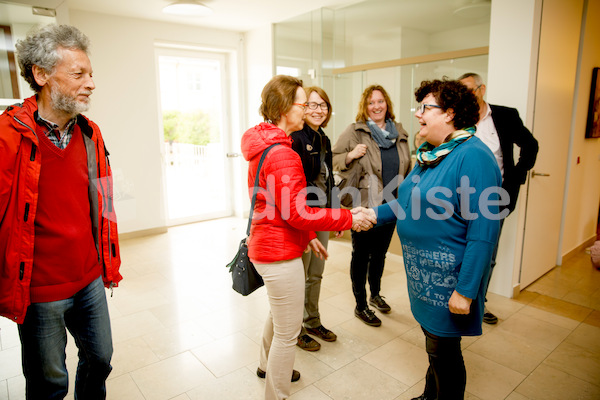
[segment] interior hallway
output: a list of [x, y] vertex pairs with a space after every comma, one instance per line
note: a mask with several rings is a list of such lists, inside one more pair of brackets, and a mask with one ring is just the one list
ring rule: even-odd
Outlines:
[[[232, 258], [245, 231], [246, 220], [230, 218], [171, 228], [167, 234], [122, 241], [123, 281], [109, 300], [115, 349], [112, 372], [108, 381], [108, 398], [123, 400], [263, 399], [264, 381], [256, 376], [262, 326], [269, 309], [264, 287], [246, 298], [231, 290], [231, 279], [225, 265]], [[501, 319], [496, 326], [484, 325], [483, 336], [462, 339], [468, 377], [466, 399], [505, 399], [600, 399], [600, 272], [593, 269], [588, 255], [582, 252], [560, 267], [554, 269], [512, 300], [490, 293], [488, 307]], [[393, 399], [406, 400], [422, 394], [427, 364], [423, 334], [410, 312], [401, 256], [389, 255], [382, 284], [382, 293], [393, 308], [391, 314], [376, 313], [384, 321], [380, 328], [369, 327], [353, 316], [354, 301], [349, 276], [350, 242], [331, 240], [322, 288], [320, 307], [324, 325], [339, 335], [336, 343], [323, 342], [321, 351], [309, 353], [297, 348], [295, 366], [302, 374], [300, 381], [293, 384], [291, 400]], [[0, 400], [24, 399], [24, 379], [21, 373], [20, 348], [16, 325], [0, 317]], [[74, 374], [76, 366], [76, 348], [70, 339], [67, 359], [71, 383], [68, 399], [72, 399]]]

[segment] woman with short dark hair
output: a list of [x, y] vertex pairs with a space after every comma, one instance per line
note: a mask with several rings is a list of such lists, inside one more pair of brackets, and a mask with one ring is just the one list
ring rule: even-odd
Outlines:
[[425, 141], [417, 151], [417, 164], [400, 186], [397, 201], [376, 208], [377, 225], [395, 222], [402, 247], [411, 309], [425, 334], [429, 362], [424, 393], [413, 400], [444, 399], [463, 400], [466, 383], [466, 372], [460, 344], [462, 336], [481, 335], [484, 301], [492, 253], [498, 236], [499, 226], [498, 198], [501, 191], [501, 177], [497, 162], [488, 147], [474, 135], [479, 109], [474, 94], [458, 81], [434, 80], [422, 82], [415, 94], [420, 105], [415, 114], [421, 126], [419, 134]]

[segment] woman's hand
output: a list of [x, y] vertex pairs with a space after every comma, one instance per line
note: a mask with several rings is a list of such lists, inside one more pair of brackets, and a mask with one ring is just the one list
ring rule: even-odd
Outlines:
[[358, 144], [354, 149], [347, 153], [346, 158], [346, 165], [349, 165], [353, 160], [358, 159], [362, 157], [366, 154], [367, 149], [367, 145], [365, 144]]
[[304, 252], [308, 252], [312, 250], [317, 257], [323, 260], [327, 260], [328, 257], [328, 253], [326, 249], [322, 244], [317, 238], [315, 238], [310, 241], [307, 248]]
[[353, 219], [352, 224], [352, 229], [358, 232], [369, 230], [374, 225], [377, 223], [376, 215], [374, 210], [361, 207], [356, 207], [351, 210], [352, 215]]
[[469, 314], [471, 305], [472, 299], [466, 297], [462, 295], [455, 290], [454, 290], [449, 300], [448, 304], [450, 312], [456, 314]]

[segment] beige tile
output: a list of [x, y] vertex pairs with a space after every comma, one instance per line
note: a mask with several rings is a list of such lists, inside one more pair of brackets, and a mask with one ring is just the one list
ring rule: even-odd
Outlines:
[[544, 362], [544, 364], [567, 373], [590, 383], [600, 386], [600, 354], [596, 352], [592, 352], [583, 347], [571, 343], [563, 342]]
[[107, 400], [120, 400], [124, 399], [133, 400], [143, 400], [145, 399], [138, 387], [129, 374], [125, 374], [116, 378], [107, 381]]
[[259, 400], [264, 399], [264, 380], [257, 377], [255, 373], [250, 371], [246, 368], [241, 368], [230, 373], [215, 380], [204, 382], [199, 386], [187, 391], [186, 394], [190, 400], [221, 399], [232, 399]]
[[128, 340], [114, 344], [114, 352], [111, 364], [114, 367], [109, 377], [112, 378], [117, 377], [159, 361], [159, 359], [149, 346], [141, 337]]
[[509, 395], [523, 380], [526, 376], [500, 364], [496, 363], [466, 349], [463, 353], [467, 374], [467, 384], [466, 391], [473, 394], [483, 400], [490, 400], [503, 399]]
[[168, 328], [160, 328], [152, 330], [147, 334], [143, 336], [144, 340], [159, 359], [164, 359], [211, 342], [215, 339], [206, 332], [198, 321], [191, 321], [186, 321]]
[[261, 323], [261, 321], [247, 312], [239, 308], [227, 307], [209, 313], [195, 319], [203, 329], [215, 338], [221, 338], [240, 331], [247, 328]]
[[0, 381], [12, 378], [18, 376], [22, 374], [21, 357], [21, 351], [20, 347], [11, 347], [7, 349], [0, 351]]
[[488, 292], [487, 296], [486, 296], [488, 300], [486, 304], [487, 308], [494, 314], [499, 318], [499, 322], [505, 320], [523, 308], [524, 304], [520, 302], [492, 293]]
[[538, 308], [581, 322], [591, 313], [592, 309], [548, 296], [540, 296], [530, 303], [530, 306]]
[[15, 377], [7, 380], [8, 392], [8, 398], [11, 400], [25, 400], [25, 379], [23, 375]]
[[289, 400], [331, 400], [331, 398], [314, 386], [310, 385], [299, 391], [295, 393], [290, 396]]
[[551, 312], [531, 305], [532, 306], [526, 306], [519, 311], [519, 315], [524, 316], [530, 317], [538, 320], [547, 322], [552, 324], [558, 326], [571, 330], [575, 329], [580, 323], [579, 321], [560, 315]]
[[111, 320], [111, 324], [113, 340], [114, 343], [118, 343], [124, 341], [146, 334], [151, 331], [164, 328], [160, 322], [153, 314], [148, 311], [144, 311], [135, 314], [119, 317]]
[[583, 322], [587, 324], [592, 325], [598, 327], [600, 327], [600, 311], [596, 310], [594, 310]]
[[394, 399], [395, 400], [411, 400], [419, 396], [423, 393], [425, 385], [425, 381], [423, 378], [421, 381], [409, 388], [404, 392]]
[[382, 313], [376, 312], [376, 314], [382, 321], [382, 325], [378, 327], [369, 326], [356, 317], [342, 324], [341, 327], [356, 336], [368, 341], [377, 346], [383, 345], [413, 328], [411, 326], [394, 320], [390, 318], [383, 317]]
[[322, 282], [322, 287], [336, 294], [344, 293], [351, 289], [351, 281], [349, 275], [349, 269], [348, 271], [342, 272], [338, 271], [330, 273], [324, 276]]
[[201, 362], [189, 352], [186, 352], [173, 357], [129, 373], [146, 400], [159, 400], [170, 399], [186, 392], [207, 382], [213, 381], [215, 378]]
[[211, 342], [192, 350], [192, 352], [216, 377], [220, 377], [234, 371], [258, 360], [260, 350], [260, 346], [241, 333], [237, 333]]
[[533, 340], [537, 345], [549, 350], [553, 350], [570, 334], [571, 330], [519, 313], [517, 313], [499, 325], [496, 329], [508, 332], [526, 339]]
[[507, 400], [528, 400], [529, 398], [523, 395], [516, 392], [512, 392], [506, 399]]
[[4, 318], [0, 318], [1, 319], [10, 322], [0, 327], [0, 351], [8, 349], [14, 347], [20, 346], [20, 341], [18, 331], [18, 325]]
[[528, 304], [533, 301], [538, 297], [541, 295], [538, 293], [532, 292], [528, 290], [523, 290], [514, 298], [512, 299], [515, 301], [522, 304]]
[[600, 396], [600, 387], [596, 386], [564, 372], [543, 364], [542, 364], [530, 375], [521, 383], [515, 391], [529, 399], [534, 400], [597, 400]]
[[2, 380], [1, 382], [0, 380], [0, 400], [8, 400], [9, 398], [8, 389], [8, 385], [6, 380]]
[[[294, 369], [298, 370], [301, 374], [301, 379], [293, 384], [291, 388], [291, 392], [292, 394], [305, 388], [324, 378], [333, 372], [335, 370], [319, 359], [320, 358], [315, 357], [316, 353], [322, 352], [323, 348], [317, 352], [308, 352], [296, 347]], [[254, 364], [252, 370], [255, 371]]]
[[529, 374], [550, 354], [551, 350], [537, 345], [535, 342], [502, 330], [496, 330], [483, 336], [479, 340], [468, 347], [468, 350], [479, 355], [504, 366], [525, 375]]
[[598, 354], [600, 354], [600, 327], [593, 326], [586, 323], [582, 323], [568, 336], [565, 342], [573, 344], [583, 348], [588, 351]]
[[340, 327], [335, 329], [338, 339], [334, 342], [319, 341], [322, 345], [321, 350], [315, 352], [312, 356], [332, 368], [336, 370], [358, 359], [376, 348], [376, 346], [368, 340], [363, 339]]
[[362, 357], [361, 359], [376, 368], [384, 372], [410, 387], [422, 380], [426, 373], [429, 363], [427, 353], [422, 349], [399, 338], [397, 338], [376, 349]]
[[401, 393], [405, 391], [408, 387], [385, 373], [373, 367], [367, 363], [361, 360], [357, 360], [345, 366], [314, 384], [320, 390], [334, 400], [351, 399], [379, 399], [377, 400], [395, 399]]

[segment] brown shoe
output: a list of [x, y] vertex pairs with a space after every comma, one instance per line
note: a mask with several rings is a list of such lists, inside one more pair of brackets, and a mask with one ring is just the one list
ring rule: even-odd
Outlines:
[[322, 325], [321, 325], [316, 328], [306, 328], [306, 331], [310, 334], [318, 337], [328, 342], [332, 342], [336, 340], [337, 336], [331, 331], [326, 328]]
[[[301, 375], [300, 375], [299, 371], [295, 370], [294, 369], [292, 374], [291, 381], [291, 382], [295, 382], [299, 380]], [[263, 379], [265, 379], [266, 375], [266, 374], [267, 373], [259, 368], [257, 368], [257, 376]]]
[[318, 351], [321, 347], [321, 345], [315, 340], [306, 334], [298, 336], [297, 346], [307, 351]]

